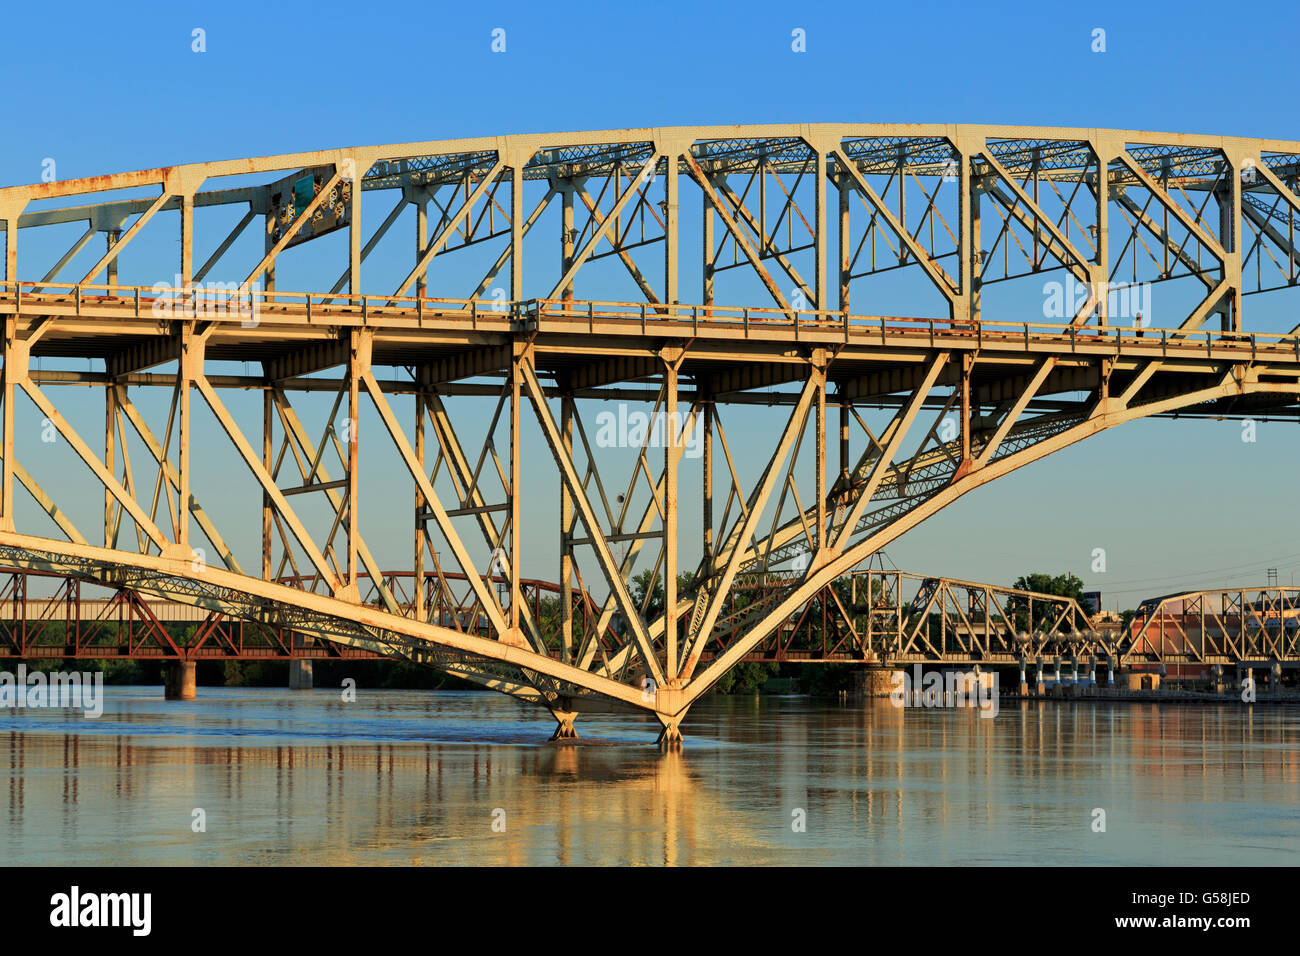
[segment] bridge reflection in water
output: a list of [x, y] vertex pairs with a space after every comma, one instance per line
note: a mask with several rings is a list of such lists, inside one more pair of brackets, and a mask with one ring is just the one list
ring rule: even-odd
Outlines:
[[[168, 705], [142, 689], [110, 689], [107, 713], [95, 722], [51, 710], [0, 714], [0, 833], [9, 863], [344, 864], [825, 863], [829, 864], [1040, 863], [1295, 864], [1300, 847], [1291, 819], [1300, 770], [1295, 712], [1285, 708], [1008, 705], [991, 721], [968, 710], [900, 710], [880, 700], [852, 707], [792, 698], [712, 698], [700, 703], [695, 745], [686, 753], [661, 755], [636, 744], [644, 717], [593, 717], [603, 743], [537, 745], [541, 714], [507, 698], [475, 693], [373, 692], [346, 706], [329, 692], [214, 690], [195, 704]], [[1091, 831], [1094, 808], [1106, 809], [1107, 833]], [[195, 807], [206, 813], [206, 833], [191, 831]], [[806, 812], [806, 832], [796, 832], [797, 810]]]

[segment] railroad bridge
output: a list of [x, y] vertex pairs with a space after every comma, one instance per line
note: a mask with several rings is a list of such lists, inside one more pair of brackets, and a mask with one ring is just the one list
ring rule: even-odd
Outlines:
[[[1300, 325], [1296, 325], [1300, 143], [1189, 134], [1061, 128], [819, 124], [786, 126], [673, 128], [490, 137], [245, 158], [0, 188], [4, 245], [0, 565], [111, 585], [376, 654], [398, 654], [549, 708], [566, 736], [581, 711], [623, 705], [655, 715], [671, 748], [692, 702], [820, 592], [926, 518], [975, 488], [1106, 429], [1140, 418], [1204, 416], [1295, 420], [1300, 389]], [[387, 536], [373, 530], [396, 507], [409, 508], [410, 575], [461, 574], [487, 630], [437, 615], [420, 587], [403, 603], [385, 579]], [[557, 626], [542, 627], [520, 570], [550, 546], [562, 594], [602, 595], [592, 627], [574, 627], [576, 600], [561, 600]], [[599, 436], [593, 418], [617, 404], [646, 410], [658, 427]], [[631, 580], [641, 568], [665, 582], [660, 601], [633, 601]], [[738, 582], [770, 574], [763, 598], [731, 614]], [[523, 525], [553, 512], [555, 532], [530, 543]], [[373, 582], [378, 604], [362, 600], [363, 575]]]

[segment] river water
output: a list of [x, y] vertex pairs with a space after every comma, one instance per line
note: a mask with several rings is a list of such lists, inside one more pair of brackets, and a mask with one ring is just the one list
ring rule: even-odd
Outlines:
[[489, 692], [357, 691], [357, 702], [343, 703], [338, 691], [201, 688], [196, 702], [165, 702], [158, 687], [107, 688], [104, 714], [95, 720], [62, 710], [0, 710], [0, 861], [6, 865], [259, 864], [377, 864], [1300, 865], [1300, 709], [1276, 706], [1035, 702], [1004, 705], [992, 720], [967, 709], [897, 709], [884, 700], [843, 702], [792, 697], [713, 697], [698, 703], [683, 726], [687, 746], [679, 755], [662, 755], [652, 746], [657, 727], [636, 716], [587, 715], [578, 721], [579, 745], [549, 744], [550, 716]]

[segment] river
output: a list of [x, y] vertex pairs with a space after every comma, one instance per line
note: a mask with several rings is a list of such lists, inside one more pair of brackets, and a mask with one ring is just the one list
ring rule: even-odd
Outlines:
[[200, 688], [195, 702], [164, 701], [159, 687], [109, 687], [100, 718], [62, 710], [0, 710], [0, 855], [5, 865], [264, 864], [372, 864], [1291, 865], [1300, 864], [1300, 707], [1083, 702], [1005, 703], [991, 720], [966, 709], [897, 709], [885, 701], [842, 701], [770, 696], [705, 698], [686, 719], [684, 752], [662, 756], [653, 745], [656, 727], [638, 716], [583, 715], [578, 745], [550, 744], [551, 717], [495, 693], [364, 690], [346, 704], [338, 691]]

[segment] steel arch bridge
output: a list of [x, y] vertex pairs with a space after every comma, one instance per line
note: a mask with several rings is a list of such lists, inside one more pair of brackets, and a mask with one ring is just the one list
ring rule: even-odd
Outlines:
[[[0, 564], [109, 583], [379, 653], [400, 654], [549, 708], [568, 736], [576, 713], [618, 705], [654, 714], [670, 747], [692, 702], [819, 590], [966, 492], [1103, 430], [1137, 418], [1200, 415], [1296, 420], [1300, 387], [1300, 326], [1296, 326], [1300, 142], [1108, 130], [928, 125], [812, 125], [649, 129], [511, 136], [331, 150], [195, 164], [0, 189], [5, 258]], [[491, 636], [436, 622], [421, 599], [405, 608], [382, 586], [377, 605], [361, 600], [358, 574], [383, 575], [361, 527], [399, 506], [362, 474], [366, 463], [410, 494], [412, 571], [465, 574]], [[520, 599], [525, 517], [555, 505], [560, 589], [605, 594], [597, 631], [617, 623], [613, 651], [573, 631], [573, 600], [560, 600], [559, 622], [544, 622]], [[787, 569], [784, 585], [747, 614], [722, 614], [738, 576]], [[635, 602], [629, 581], [639, 565], [661, 575], [663, 596]], [[103, 428], [84, 411], [87, 388], [104, 396]], [[726, 431], [723, 422], [760, 414], [770, 424]], [[329, 414], [313, 429], [307, 406], [320, 399]], [[620, 409], [594, 430], [591, 409]]]

